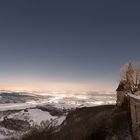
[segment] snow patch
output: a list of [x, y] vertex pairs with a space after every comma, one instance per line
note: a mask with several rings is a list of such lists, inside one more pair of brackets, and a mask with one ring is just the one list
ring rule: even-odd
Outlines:
[[40, 125], [41, 122], [44, 121], [58, 120], [58, 125], [59, 125], [63, 122], [66, 117], [67, 116], [59, 116], [61, 117], [56, 116], [52, 116], [49, 112], [40, 110], [41, 109], [26, 109], [26, 112], [23, 110], [19, 112], [12, 114], [8, 116], [7, 117], [7, 118], [12, 119], [18, 120], [17, 119], [26, 121], [30, 122], [31, 125], [35, 124]]

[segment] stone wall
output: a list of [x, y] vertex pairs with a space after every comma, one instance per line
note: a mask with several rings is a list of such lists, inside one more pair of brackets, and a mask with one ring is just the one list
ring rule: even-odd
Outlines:
[[132, 128], [133, 135], [135, 140], [140, 140], [140, 96], [136, 96], [132, 94], [128, 94], [129, 98], [130, 112], [131, 114]]
[[123, 106], [121, 105], [125, 102], [124, 101], [126, 94], [124, 91], [118, 91], [117, 94], [117, 105], [119, 106]]

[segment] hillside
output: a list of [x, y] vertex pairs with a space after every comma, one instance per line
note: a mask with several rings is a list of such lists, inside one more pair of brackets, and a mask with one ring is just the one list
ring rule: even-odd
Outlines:
[[[79, 139], [75, 137], [79, 132], [80, 139], [95, 140], [124, 140], [131, 139], [131, 137], [129, 125], [129, 117], [128, 112], [124, 111], [120, 109], [115, 109], [115, 106], [111, 105], [105, 105], [107, 106], [88, 107], [78, 109], [70, 113], [67, 117], [64, 123], [63, 131], [65, 131], [69, 132], [72, 137], [67, 140], [74, 140]], [[78, 129], [78, 133], [77, 131]]]
[[55, 126], [55, 123], [48, 123], [44, 125], [43, 124], [43, 128], [39, 127], [40, 128], [35, 128], [29, 133], [22, 138], [22, 140], [73, 140], [132, 140], [131, 135], [131, 131], [129, 126], [130, 124], [128, 112], [125, 111], [121, 109], [116, 109], [115, 106], [111, 105], [103, 105], [105, 106], [90, 107], [86, 107], [78, 109], [72, 111], [68, 114], [66, 119], [61, 126]]

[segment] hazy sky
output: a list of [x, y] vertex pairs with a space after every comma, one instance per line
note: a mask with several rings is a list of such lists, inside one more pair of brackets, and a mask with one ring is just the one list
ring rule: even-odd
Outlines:
[[70, 89], [87, 89], [92, 90], [115, 89], [116, 86], [119, 79], [119, 71], [123, 64], [131, 60], [140, 60], [140, 0], [0, 0], [0, 88], [8, 88], [12, 87], [16, 88], [49, 89], [59, 89], [63, 88]]

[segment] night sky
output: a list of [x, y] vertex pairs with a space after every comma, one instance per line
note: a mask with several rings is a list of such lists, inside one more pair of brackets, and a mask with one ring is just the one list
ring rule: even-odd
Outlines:
[[123, 65], [131, 60], [140, 61], [140, 0], [0, 0], [0, 88], [31, 89], [38, 89], [43, 90], [47, 89], [56, 90], [64, 89], [75, 90], [115, 90], [119, 80], [119, 75], [120, 69]]

